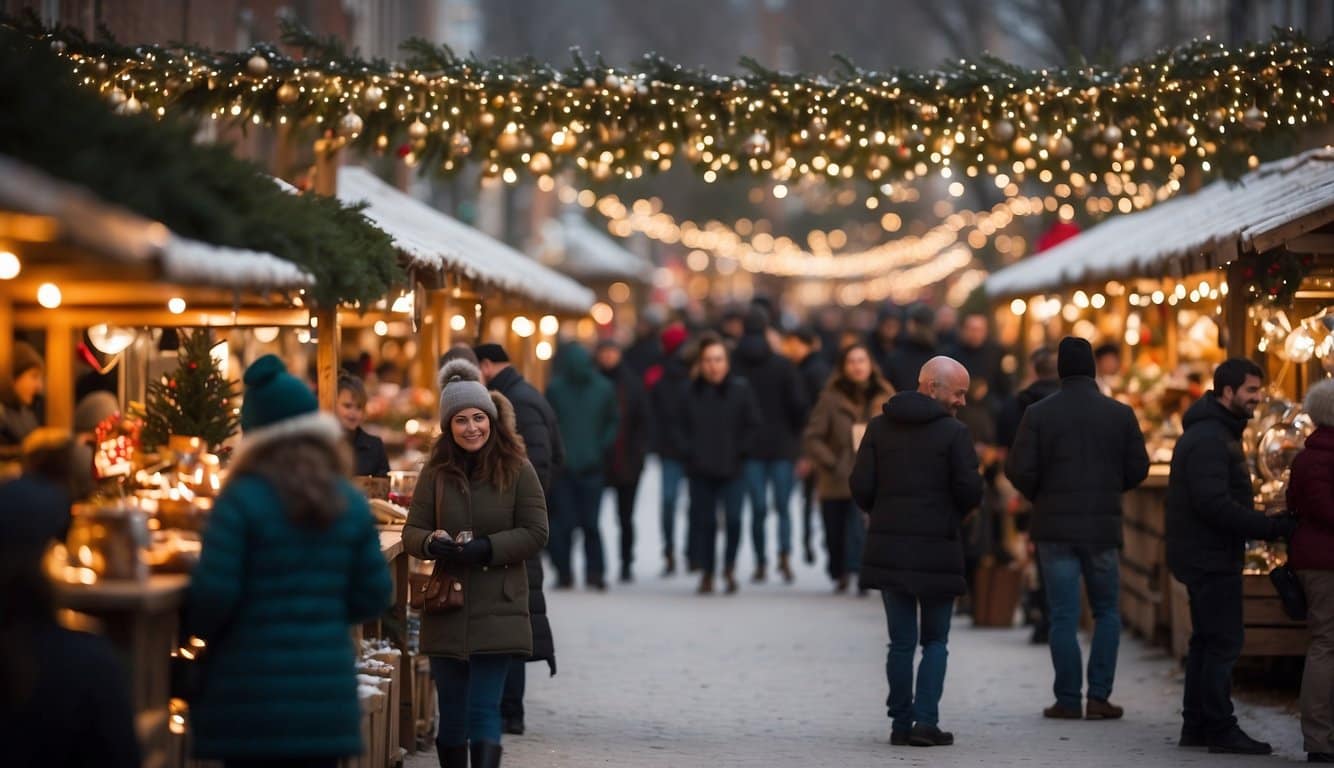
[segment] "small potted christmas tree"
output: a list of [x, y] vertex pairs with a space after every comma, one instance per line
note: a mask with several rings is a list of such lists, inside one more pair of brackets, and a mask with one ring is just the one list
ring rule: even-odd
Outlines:
[[233, 402], [239, 393], [235, 385], [224, 376], [217, 361], [211, 354], [212, 341], [208, 329], [198, 329], [187, 334], [183, 332], [179, 353], [179, 364], [176, 370], [148, 384], [144, 409], [143, 445], [147, 448], [172, 447], [172, 438], [197, 438], [199, 446], [213, 453], [221, 453], [222, 445], [239, 430], [239, 417]]

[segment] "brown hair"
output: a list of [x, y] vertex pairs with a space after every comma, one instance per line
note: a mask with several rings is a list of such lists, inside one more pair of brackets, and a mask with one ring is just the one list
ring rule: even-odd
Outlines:
[[[830, 378], [830, 385], [840, 390], [852, 400], [873, 398], [876, 393], [882, 390], [894, 393], [893, 388], [882, 374], [868, 345], [864, 343], [858, 342], [843, 347], [836, 360], [836, 366]], [[871, 367], [871, 375], [866, 384], [859, 388], [856, 384], [846, 377], [844, 373], [848, 358], [856, 349], [867, 353]]]
[[[454, 441], [450, 425], [446, 423], [430, 454], [428, 465], [453, 477], [462, 487], [466, 487], [470, 478], [475, 477], [501, 490], [515, 484], [526, 457], [525, 448], [509, 419], [489, 417], [490, 427], [490, 434], [482, 449], [471, 455]], [[499, 413], [503, 412], [499, 400], [504, 397], [493, 391], [491, 395]]]
[[339, 479], [350, 472], [350, 462], [346, 445], [334, 444], [315, 436], [299, 435], [258, 446], [245, 457], [244, 467], [235, 469], [267, 480], [276, 490], [290, 520], [298, 526], [323, 530], [333, 524], [344, 513], [345, 501], [340, 491]]
[[359, 406], [364, 408], [367, 404], [368, 398], [367, 392], [363, 381], [358, 377], [348, 374], [343, 374], [339, 376], [337, 384], [337, 392], [341, 394], [344, 390], [352, 393]]

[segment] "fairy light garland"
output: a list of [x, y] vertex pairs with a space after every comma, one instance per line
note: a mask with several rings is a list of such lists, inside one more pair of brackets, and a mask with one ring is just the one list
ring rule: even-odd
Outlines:
[[472, 162], [507, 182], [573, 169], [595, 181], [637, 177], [685, 162], [708, 182], [730, 175], [761, 175], [784, 183], [806, 176], [891, 182], [936, 175], [953, 179], [983, 175], [1068, 184], [1072, 175], [1124, 174], [1131, 182], [1160, 182], [1193, 166], [1208, 174], [1240, 175], [1266, 144], [1328, 118], [1334, 69], [1334, 42], [1313, 43], [1289, 30], [1267, 42], [1234, 49], [1201, 40], [1118, 67], [1023, 70], [992, 59], [958, 62], [937, 71], [872, 73], [841, 59], [842, 71], [832, 78], [774, 72], [744, 61], [750, 72], [732, 77], [688, 70], [651, 54], [630, 70], [576, 60], [564, 70], [529, 61], [463, 59], [444, 48], [410, 40], [405, 65], [363, 61], [307, 34], [288, 29], [287, 41], [304, 49], [307, 57], [292, 59], [268, 44], [234, 52], [89, 43], [65, 30], [32, 30], [70, 60], [78, 81], [97, 90], [124, 112], [182, 111], [256, 124], [310, 126], [449, 174]]

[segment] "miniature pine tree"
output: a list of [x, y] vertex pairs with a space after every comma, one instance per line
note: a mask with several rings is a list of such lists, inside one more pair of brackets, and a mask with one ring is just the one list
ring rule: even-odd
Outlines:
[[211, 354], [212, 344], [208, 330], [200, 329], [187, 334], [183, 333], [179, 353], [179, 364], [176, 370], [147, 386], [144, 420], [143, 441], [146, 447], [164, 446], [172, 435], [199, 437], [214, 453], [231, 436], [237, 432], [240, 423], [232, 403], [239, 393], [234, 384], [224, 377], [217, 361]]

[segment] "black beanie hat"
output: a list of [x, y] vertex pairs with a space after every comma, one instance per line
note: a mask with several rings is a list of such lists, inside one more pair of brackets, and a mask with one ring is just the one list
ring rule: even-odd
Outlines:
[[1063, 379], [1075, 376], [1096, 377], [1096, 367], [1091, 345], [1088, 341], [1082, 338], [1067, 336], [1061, 340], [1058, 350], [1058, 375]]
[[500, 344], [494, 343], [484, 343], [473, 348], [474, 352], [479, 361], [483, 360], [495, 363], [507, 363], [511, 361], [505, 349]]

